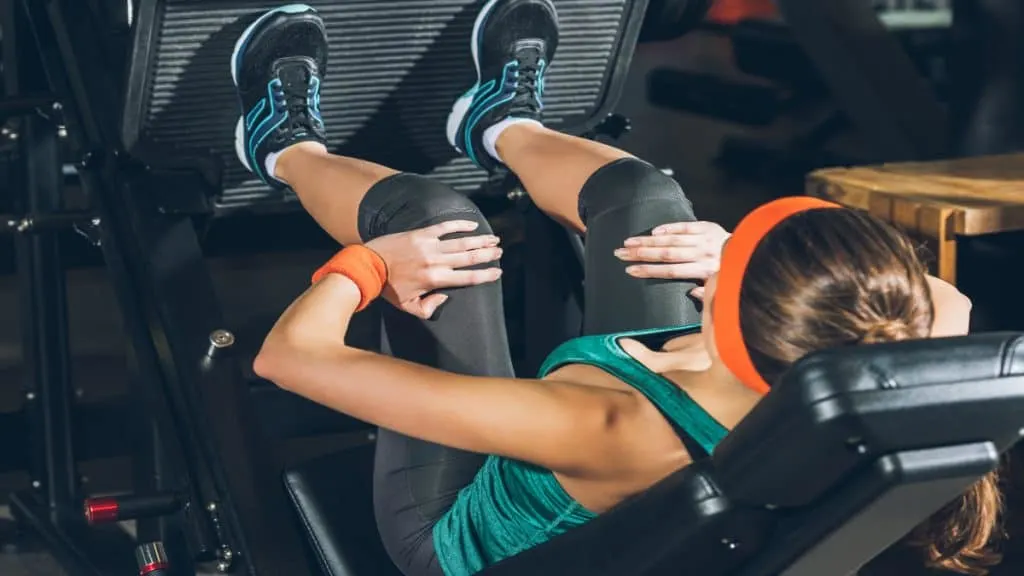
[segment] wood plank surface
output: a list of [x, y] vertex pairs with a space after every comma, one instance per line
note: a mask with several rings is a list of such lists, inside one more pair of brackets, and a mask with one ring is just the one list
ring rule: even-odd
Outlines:
[[935, 219], [931, 230], [914, 225], [914, 231], [937, 237], [943, 233], [962, 235], [977, 235], [1009, 231], [1024, 230], [1024, 153], [932, 162], [886, 164], [875, 166], [824, 169], [813, 173], [808, 177], [807, 194], [830, 199], [849, 207], [868, 210], [880, 216], [897, 205], [921, 211], [949, 213], [951, 219], [942, 221], [941, 227]]

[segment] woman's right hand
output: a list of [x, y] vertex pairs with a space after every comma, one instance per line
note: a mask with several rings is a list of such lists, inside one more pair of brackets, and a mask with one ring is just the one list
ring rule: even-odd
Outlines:
[[467, 267], [500, 260], [503, 251], [498, 246], [500, 239], [493, 235], [480, 235], [444, 240], [440, 238], [448, 234], [473, 232], [479, 227], [478, 223], [464, 220], [453, 220], [412, 231], [381, 236], [364, 244], [384, 259], [388, 272], [388, 281], [382, 296], [398, 308], [426, 320], [448, 299], [447, 295], [433, 292], [440, 289], [477, 285], [497, 281], [501, 276], [501, 269], [496, 266], [483, 269], [463, 270]]
[[[718, 271], [723, 246], [731, 234], [715, 223], [703, 221], [669, 223], [656, 227], [650, 235], [629, 238], [625, 240], [623, 247], [615, 251], [615, 257], [632, 264], [626, 268], [626, 273], [636, 278], [653, 279], [686, 280], [702, 283]], [[704, 292], [703, 286], [697, 286], [690, 294], [696, 298], [703, 300]]]

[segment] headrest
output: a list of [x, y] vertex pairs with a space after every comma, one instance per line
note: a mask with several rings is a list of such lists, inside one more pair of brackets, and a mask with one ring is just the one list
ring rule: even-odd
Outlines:
[[733, 501], [779, 506], [802, 506], [810, 503], [855, 468], [894, 451], [928, 448], [962, 443], [966, 436], [977, 442], [991, 441], [1000, 452], [1019, 440], [1024, 424], [1024, 334], [996, 333], [964, 337], [910, 341], [843, 348], [815, 353], [798, 362], [716, 449], [713, 457], [719, 483]]

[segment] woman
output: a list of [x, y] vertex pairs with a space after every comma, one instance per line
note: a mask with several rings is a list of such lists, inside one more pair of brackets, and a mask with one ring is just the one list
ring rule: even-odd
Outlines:
[[[514, 379], [503, 321], [498, 241], [472, 202], [429, 179], [327, 152], [319, 99], [327, 46], [321, 19], [309, 6], [289, 5], [264, 14], [238, 40], [231, 67], [243, 109], [236, 134], [240, 160], [272, 187], [293, 189], [312, 216], [345, 247], [314, 276], [314, 285], [279, 318], [255, 362], [256, 373], [288, 390], [381, 427], [377, 443], [375, 502], [379, 531], [394, 561], [407, 575], [456, 576], [473, 573], [582, 524], [690, 463], [695, 455], [708, 451], [748, 412], [785, 367], [813, 349], [966, 331], [968, 303], [952, 287], [928, 280], [908, 241], [886, 225], [865, 215], [802, 199], [773, 203], [742, 223], [724, 255], [722, 281], [714, 275], [727, 233], [713, 224], [696, 222], [689, 203], [676, 182], [618, 149], [550, 131], [541, 124], [545, 74], [558, 42], [557, 18], [551, 0], [492, 0], [481, 8], [471, 47], [480, 81], [455, 104], [448, 123], [449, 142], [483, 168], [504, 165], [517, 175], [535, 203], [554, 218], [586, 235], [586, 337], [566, 344], [552, 355], [538, 380]], [[986, 563], [985, 545], [992, 532], [999, 497], [987, 480], [941, 517], [939, 529], [925, 541], [930, 563], [964, 570]], [[351, 316], [381, 294], [395, 306], [384, 313], [395, 359], [351, 348], [343, 341]], [[708, 298], [702, 333], [677, 329], [703, 320], [690, 296]], [[731, 342], [714, 336], [732, 317]], [[639, 341], [650, 336], [664, 344], [649, 348]]]

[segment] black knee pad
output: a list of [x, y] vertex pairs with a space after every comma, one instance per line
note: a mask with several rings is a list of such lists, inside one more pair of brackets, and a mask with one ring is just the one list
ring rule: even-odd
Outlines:
[[625, 158], [613, 162], [596, 171], [588, 180], [581, 191], [578, 204], [578, 210], [581, 220], [585, 223], [608, 211], [631, 208], [642, 211], [645, 206], [653, 209], [664, 200], [669, 200], [678, 207], [672, 214], [673, 221], [689, 221], [694, 219], [692, 204], [676, 181], [648, 163], [634, 158]]
[[[491, 228], [477, 206], [469, 198], [434, 180], [419, 175], [400, 173], [385, 179], [373, 186], [361, 201], [359, 209], [359, 232], [362, 239], [368, 241], [383, 235], [408, 231], [450, 220], [468, 220], [476, 222], [481, 226], [471, 234], [491, 234]], [[452, 238], [466, 234], [453, 234]]]

